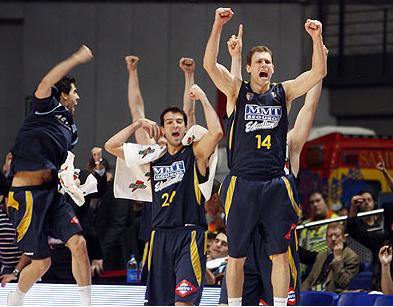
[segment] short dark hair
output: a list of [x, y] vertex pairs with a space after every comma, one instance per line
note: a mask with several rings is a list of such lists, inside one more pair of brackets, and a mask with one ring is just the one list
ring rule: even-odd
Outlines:
[[309, 199], [312, 195], [316, 194], [320, 194], [325, 201], [326, 201], [326, 197], [324, 193], [322, 191], [318, 190], [314, 190], [308, 194], [308, 198], [306, 199]]
[[271, 50], [266, 46], [264, 46], [258, 45], [260, 46], [255, 46], [251, 48], [248, 52], [247, 57], [247, 65], [251, 65], [252, 56], [257, 52], [265, 52], [269, 53], [272, 59], [272, 63], [273, 61], [273, 54]]
[[183, 110], [176, 106], [172, 106], [163, 110], [163, 111], [160, 116], [160, 123], [163, 128], [164, 126], [164, 118], [165, 114], [169, 112], [176, 113], [180, 113], [183, 117], [186, 127], [187, 125], [187, 116], [185, 112]]
[[76, 84], [76, 79], [70, 76], [64, 76], [64, 77], [52, 86], [52, 95], [58, 100], [60, 100], [60, 96], [62, 92], [63, 93], [69, 94], [69, 93], [71, 89], [71, 84], [77, 85]]
[[375, 196], [371, 191], [367, 190], [362, 190], [358, 193], [356, 194], [360, 196], [365, 193], [366, 193], [370, 194], [374, 202], [376, 202], [376, 198]]

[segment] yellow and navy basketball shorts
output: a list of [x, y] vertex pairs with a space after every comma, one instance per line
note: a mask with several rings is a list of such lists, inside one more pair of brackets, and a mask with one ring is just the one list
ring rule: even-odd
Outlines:
[[227, 176], [224, 180], [220, 192], [220, 197], [225, 208], [229, 255], [234, 258], [239, 258], [246, 257], [248, 250], [257, 227], [261, 229], [265, 234], [267, 246], [268, 255], [284, 253], [287, 251], [291, 236], [297, 225], [298, 219], [301, 211], [298, 205], [296, 189], [293, 176], [284, 176], [265, 181], [250, 180], [235, 176]]
[[65, 197], [57, 191], [57, 186], [32, 186], [28, 187], [11, 187], [7, 204], [9, 216], [17, 232], [16, 244], [27, 255], [35, 259], [42, 259], [50, 256], [50, 250], [48, 244], [48, 235], [66, 242], [73, 235], [82, 231], [81, 227], [70, 204], [66, 202]]
[[152, 231], [150, 243], [150, 248], [148, 260], [148, 276], [145, 299], [145, 305], [173, 305], [177, 302], [184, 302], [193, 303], [193, 305], [199, 305], [205, 280], [206, 264], [206, 233], [204, 229], [199, 227], [181, 227], [183, 228], [158, 229]]

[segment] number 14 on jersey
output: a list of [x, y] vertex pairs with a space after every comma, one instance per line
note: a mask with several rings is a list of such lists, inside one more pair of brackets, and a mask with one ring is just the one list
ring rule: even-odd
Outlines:
[[256, 135], [255, 137], [257, 140], [257, 149], [264, 149], [262, 148], [270, 149], [271, 147], [271, 136], [269, 133], [262, 141], [262, 135]]

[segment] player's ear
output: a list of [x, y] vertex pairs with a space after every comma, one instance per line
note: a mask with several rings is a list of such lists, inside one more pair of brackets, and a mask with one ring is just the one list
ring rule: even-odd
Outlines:
[[246, 70], [249, 75], [251, 72], [251, 67], [248, 63], [246, 66]]

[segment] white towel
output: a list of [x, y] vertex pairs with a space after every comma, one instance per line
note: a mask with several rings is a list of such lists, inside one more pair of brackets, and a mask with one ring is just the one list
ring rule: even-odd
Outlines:
[[[117, 158], [116, 165], [116, 170], [114, 182], [114, 196], [117, 198], [122, 198], [150, 202], [152, 201], [152, 192], [150, 178], [150, 163], [164, 155], [166, 151], [166, 147], [161, 147], [157, 144], [153, 145], [144, 145], [125, 143], [123, 146], [125, 160]], [[216, 147], [214, 152], [209, 159], [209, 176], [207, 182], [199, 184], [200, 189], [206, 200], [210, 199], [218, 158], [218, 147]], [[198, 125], [193, 125], [182, 139], [182, 144], [186, 146], [201, 139], [208, 131], [208, 130]]]
[[85, 201], [84, 195], [87, 195], [91, 193], [97, 192], [97, 180], [91, 173], [87, 178], [85, 183], [79, 187], [76, 184], [76, 178], [78, 180], [79, 170], [74, 168], [74, 160], [75, 156], [72, 152], [68, 151], [66, 161], [62, 164], [60, 169], [58, 172], [58, 176], [61, 186], [64, 191], [60, 190], [60, 192], [64, 194], [64, 192], [70, 195], [73, 200], [78, 206], [82, 206]]

